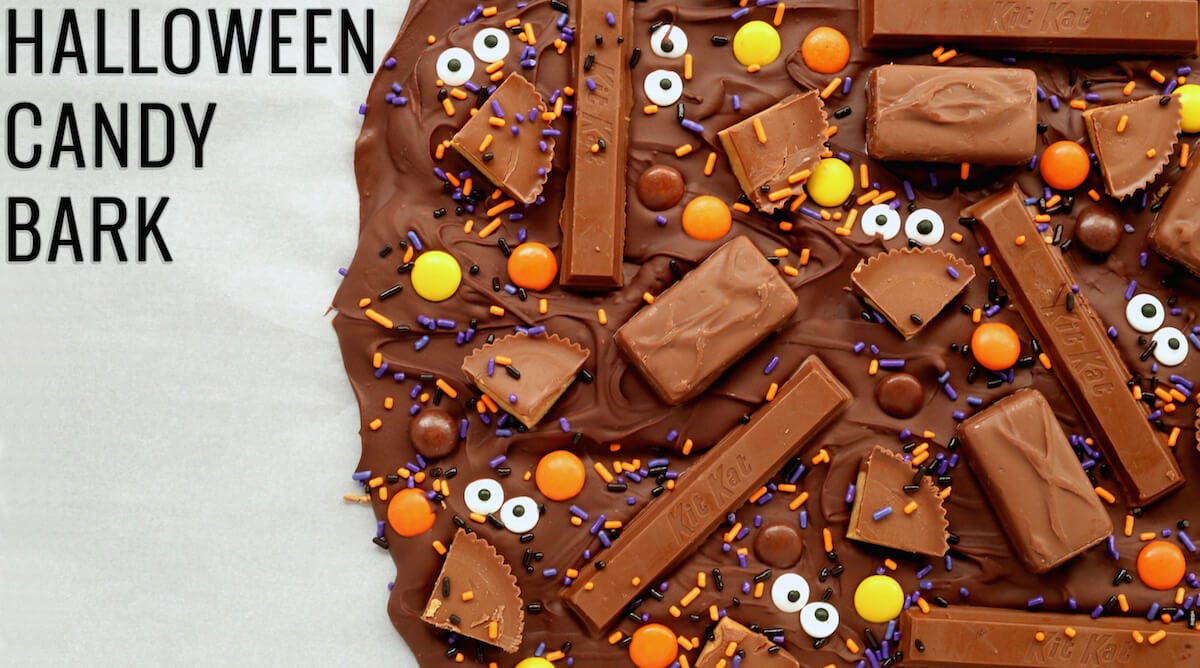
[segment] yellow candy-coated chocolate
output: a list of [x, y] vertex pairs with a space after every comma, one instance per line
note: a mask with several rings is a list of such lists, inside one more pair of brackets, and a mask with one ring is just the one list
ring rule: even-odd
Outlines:
[[456, 259], [448, 253], [441, 251], [428, 251], [417, 257], [411, 271], [411, 279], [413, 288], [421, 298], [431, 302], [441, 302], [454, 295], [462, 281], [462, 270]]
[[855, 178], [852, 168], [841, 160], [834, 158], [827, 158], [817, 164], [807, 182], [806, 187], [809, 195], [814, 202], [823, 207], [833, 207], [842, 205], [850, 195], [854, 188]]
[[540, 657], [530, 657], [519, 661], [514, 668], [554, 668], [554, 664], [548, 660]]
[[1175, 89], [1174, 93], [1179, 96], [1182, 106], [1182, 115], [1181, 128], [1184, 132], [1191, 133], [1200, 132], [1200, 84], [1185, 84]]
[[768, 23], [760, 20], [753, 20], [742, 25], [735, 34], [733, 41], [733, 53], [738, 62], [746, 66], [757, 65], [761, 67], [769, 64], [777, 59], [781, 51], [781, 41], [778, 31]]
[[854, 605], [860, 617], [869, 622], [876, 623], [884, 623], [897, 617], [902, 610], [905, 597], [904, 593], [899, 583], [891, 577], [886, 575], [873, 575], [864, 579], [859, 585], [855, 592], [854, 599]]

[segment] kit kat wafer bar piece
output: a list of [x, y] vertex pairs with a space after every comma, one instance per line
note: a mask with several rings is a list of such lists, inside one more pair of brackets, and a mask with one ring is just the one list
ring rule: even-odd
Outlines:
[[753, 491], [766, 482], [804, 444], [841, 413], [853, 396], [817, 356], [809, 357], [779, 391], [774, 400], [761, 406], [747, 423], [732, 430], [680, 476], [673, 492], [654, 500], [627, 525], [612, 547], [581, 568], [579, 577], [559, 594], [594, 636], [603, 633], [637, 595], [693, 553], [731, 511], [742, 505]]
[[1193, 55], [1197, 48], [1197, 4], [1195, 0], [966, 0], [860, 0], [861, 39], [864, 48], [875, 49], [921, 47], [949, 44], [968, 44], [975, 49], [1090, 54]]
[[623, 285], [623, 255], [626, 213], [626, 162], [628, 127], [632, 101], [632, 81], [628, 60], [633, 11], [629, 0], [580, 0], [573, 15], [578, 23], [577, 33], [587, 38], [578, 45], [574, 66], [576, 93], [572, 134], [572, 165], [566, 179], [566, 188], [560, 220], [563, 236], [560, 282], [564, 287], [589, 290], [612, 289]]
[[964, 215], [977, 219], [976, 231], [988, 249], [996, 272], [1051, 362], [1051, 367], [1071, 397], [1089, 431], [1102, 446], [1132, 505], [1142, 506], [1153, 502], [1184, 484], [1184, 477], [1164, 438], [1149, 422], [1144, 408], [1125, 387], [1130, 375], [1085, 295], [1073, 292], [1076, 282], [1058, 249], [1045, 243], [1023, 201], [1019, 188], [1015, 185], [966, 209]]
[[900, 626], [904, 668], [965, 668], [969, 667], [1010, 668], [1068, 666], [1178, 666], [1197, 665], [1200, 660], [1200, 643], [1195, 632], [1180, 624], [1167, 625], [1138, 618], [1103, 617], [1094, 620], [1085, 615], [1038, 612], [969, 606], [953, 606], [946, 608], [932, 607], [927, 614], [911, 608], [902, 613]]

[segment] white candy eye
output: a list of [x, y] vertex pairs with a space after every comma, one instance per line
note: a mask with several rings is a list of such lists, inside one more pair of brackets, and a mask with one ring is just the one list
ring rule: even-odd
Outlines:
[[944, 235], [945, 227], [942, 219], [934, 210], [922, 208], [911, 213], [905, 223], [905, 232], [908, 238], [924, 246], [931, 246], [940, 242]]
[[471, 512], [486, 515], [494, 512], [500, 509], [504, 502], [504, 491], [497, 480], [487, 479], [478, 479], [467, 485], [464, 494], [467, 507]]
[[1188, 353], [1188, 343], [1183, 333], [1174, 327], [1164, 327], [1155, 333], [1152, 338], [1156, 345], [1153, 352], [1155, 358], [1161, 365], [1170, 367], [1177, 366], [1186, 360]]
[[503, 59], [509, 54], [510, 42], [508, 35], [504, 31], [494, 28], [486, 28], [477, 33], [473, 41], [473, 49], [475, 56], [485, 63], [492, 63]]
[[1133, 329], [1141, 333], [1152, 333], [1164, 324], [1165, 314], [1162, 303], [1152, 295], [1143, 293], [1134, 296], [1127, 304], [1126, 311], [1126, 317], [1128, 322]]
[[899, 234], [902, 224], [899, 213], [886, 204], [880, 204], [872, 206], [866, 210], [861, 219], [862, 227], [865, 234], [873, 236], [877, 235], [883, 237], [884, 240], [891, 240]]
[[683, 84], [681, 77], [676, 73], [668, 70], [659, 69], [649, 73], [644, 80], [644, 90], [647, 97], [654, 105], [664, 106], [673, 104], [682, 96]]
[[464, 49], [456, 47], [446, 49], [440, 54], [437, 60], [436, 69], [437, 76], [448, 86], [458, 86], [466, 83], [473, 77], [475, 66], [474, 57]]
[[779, 576], [772, 585], [771, 593], [772, 601], [779, 610], [786, 613], [793, 613], [801, 610], [808, 601], [810, 593], [809, 585], [803, 577], [794, 573], [786, 573]]
[[661, 57], [677, 59], [683, 57], [688, 49], [688, 38], [682, 29], [674, 25], [664, 25], [653, 31], [650, 40], [652, 52]]
[[524, 496], [511, 499], [504, 504], [500, 511], [500, 519], [509, 531], [519, 534], [529, 532], [537, 525], [539, 518], [539, 510], [535, 501], [531, 497]]
[[810, 636], [815, 639], [830, 637], [837, 629], [839, 624], [839, 615], [836, 608], [827, 602], [815, 602], [804, 607], [800, 613], [801, 628]]

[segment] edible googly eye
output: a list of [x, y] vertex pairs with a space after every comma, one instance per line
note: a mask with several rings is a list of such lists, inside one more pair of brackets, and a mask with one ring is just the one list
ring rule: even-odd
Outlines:
[[1144, 293], [1134, 296], [1127, 304], [1125, 313], [1128, 322], [1133, 329], [1141, 333], [1152, 333], [1163, 325], [1165, 318], [1165, 314], [1162, 303], [1152, 295]]
[[829, 637], [837, 630], [839, 623], [839, 614], [834, 606], [825, 602], [815, 602], [804, 607], [800, 613], [801, 628], [812, 638], [817, 639]]
[[668, 70], [659, 69], [651, 72], [644, 78], [644, 91], [648, 99], [654, 104], [660, 106], [665, 106], [673, 104], [681, 97], [683, 90], [683, 83], [679, 74]]
[[786, 573], [779, 576], [773, 583], [771, 591], [772, 602], [781, 611], [787, 613], [793, 613], [801, 610], [809, 600], [810, 588], [804, 577], [794, 573]]
[[466, 83], [472, 78], [475, 68], [474, 57], [464, 49], [456, 47], [445, 49], [438, 57], [436, 65], [436, 74], [447, 86], [458, 86]]
[[508, 55], [510, 44], [509, 37], [505, 32], [495, 28], [486, 28], [477, 33], [474, 39], [472, 48], [475, 56], [485, 63], [491, 63], [502, 60]]
[[871, 236], [880, 236], [885, 240], [891, 240], [899, 234], [902, 224], [899, 213], [886, 204], [879, 204], [872, 206], [866, 210], [861, 219], [862, 228], [864, 233]]
[[467, 507], [471, 512], [486, 515], [494, 512], [500, 509], [504, 503], [504, 492], [498, 481], [491, 479], [478, 479], [467, 485], [464, 494]]
[[1161, 365], [1170, 367], [1177, 366], [1186, 360], [1188, 353], [1188, 343], [1184, 335], [1180, 330], [1173, 327], [1164, 327], [1153, 334], [1152, 341], [1156, 343], [1153, 353], [1156, 360]]
[[650, 42], [653, 53], [661, 57], [676, 59], [684, 56], [688, 49], [688, 38], [682, 29], [674, 25], [666, 25], [658, 28], [651, 35]]
[[521, 534], [529, 532], [537, 525], [539, 518], [539, 510], [535, 501], [531, 497], [524, 496], [511, 499], [504, 503], [500, 511], [500, 520], [510, 532]]
[[944, 235], [945, 227], [941, 216], [931, 209], [921, 208], [911, 213], [905, 223], [905, 232], [908, 238], [924, 246], [931, 246], [940, 242]]

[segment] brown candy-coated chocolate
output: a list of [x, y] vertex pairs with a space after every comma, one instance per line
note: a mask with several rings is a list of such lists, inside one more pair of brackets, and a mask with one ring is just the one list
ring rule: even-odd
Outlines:
[[1104, 617], [1094, 620], [1085, 615], [1077, 615], [955, 605], [948, 608], [935, 607], [924, 613], [913, 608], [902, 613], [900, 623], [904, 668], [965, 668], [975, 666], [991, 668], [1038, 668], [1050, 666], [1190, 666], [1200, 661], [1200, 641], [1195, 633], [1180, 625], [1168, 625], [1136, 618]]
[[653, 501], [632, 520], [601, 559], [583, 565], [578, 578], [560, 595], [594, 636], [604, 631], [643, 588], [632, 584], [634, 577], [647, 585], [689, 556], [732, 510], [741, 506], [752, 491], [763, 484], [803, 444], [836, 418], [853, 398], [850, 392], [816, 356], [809, 357], [779, 391], [774, 400], [760, 407], [746, 424], [734, 428], [679, 478], [674, 491]]
[[1025, 568], [1034, 573], [1048, 572], [1107, 538], [1112, 532], [1111, 521], [1082, 468], [1045, 397], [1037, 390], [1020, 390], [963, 422], [958, 429], [967, 462], [984, 490]]
[[996, 272], [1052, 362], [1052, 370], [1066, 388], [1093, 437], [1101, 443], [1132, 504], [1142, 506], [1153, 502], [1184, 484], [1183, 475], [1164, 438], [1149, 424], [1143, 405], [1135, 400], [1126, 388], [1129, 373], [1085, 295], [1071, 292], [1076, 283], [1059, 250], [1044, 243], [1016, 185], [965, 209], [964, 215], [977, 219], [976, 232], [988, 247]]
[[798, 529], [789, 524], [781, 523], [774, 523], [763, 526], [756, 534], [753, 545], [754, 552], [758, 560], [769, 566], [777, 568], [791, 568], [799, 559], [803, 550], [803, 539]]
[[1200, 277], [1200, 177], [1196, 176], [1197, 169], [1186, 170], [1171, 191], [1149, 234], [1150, 245], [1162, 256], [1181, 265], [1193, 274]]
[[879, 160], [1008, 165], [1025, 163], [1034, 154], [1037, 135], [1037, 80], [1033, 71], [1019, 68], [997, 68], [899, 65], [892, 64], [873, 68], [867, 80], [867, 147], [869, 155]]
[[725, 244], [677, 283], [632, 317], [614, 336], [617, 345], [666, 403], [674, 405], [689, 400], [702, 392], [752, 348], [786, 322], [796, 310], [799, 302], [790, 287], [749, 238], [740, 235]]
[[413, 446], [417, 452], [429, 459], [444, 457], [454, 451], [458, 443], [458, 423], [450, 414], [443, 410], [434, 408], [427, 408], [414, 417], [409, 424], [409, 436]]
[[876, 386], [875, 397], [880, 408], [890, 416], [900, 419], [906, 419], [915, 415], [925, 406], [925, 390], [920, 380], [911, 374], [905, 373], [896, 373], [885, 376]]
[[1195, 55], [1197, 45], [1197, 3], [1192, 0], [1077, 0], [1073, 2], [1049, 0], [908, 0], [860, 0], [860, 28], [863, 47], [873, 49], [932, 46], [943, 44], [970, 44], [973, 48], [1054, 53]]
[[1077, 216], [1074, 234], [1074, 239], [1088, 251], [1101, 255], [1108, 254], [1116, 248], [1124, 233], [1121, 222], [1115, 211], [1108, 207], [1097, 204], [1086, 206]]
[[[573, 50], [576, 95], [571, 142], [572, 165], [568, 174], [560, 222], [562, 230], [562, 256], [560, 282], [564, 287], [582, 289], [611, 289], [624, 285], [623, 252], [625, 239], [627, 144], [632, 82], [628, 60], [631, 40], [622, 39], [631, 33], [633, 11], [628, 0], [592, 0], [580, 3], [572, 13], [580, 35], [586, 35], [590, 45]], [[615, 26], [610, 26], [606, 17], [609, 13], [615, 17]], [[592, 36], [599, 36], [603, 42], [597, 43]], [[592, 152], [603, 141], [604, 148]]]
[[685, 184], [682, 174], [675, 168], [664, 165], [654, 165], [645, 170], [638, 178], [636, 190], [639, 199], [649, 210], [658, 211], [668, 209], [676, 205], [683, 197], [685, 190]]

